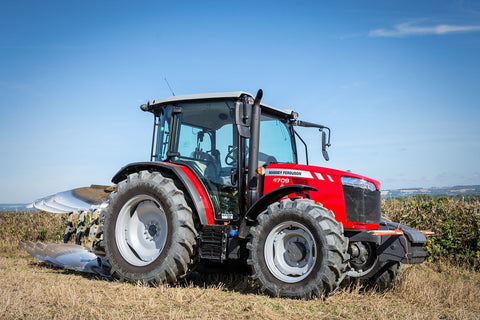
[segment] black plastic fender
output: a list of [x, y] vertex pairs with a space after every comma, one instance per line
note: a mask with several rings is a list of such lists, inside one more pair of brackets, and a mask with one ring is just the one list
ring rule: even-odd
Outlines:
[[262, 212], [267, 209], [269, 205], [279, 200], [289, 194], [310, 191], [317, 191], [317, 189], [313, 187], [305, 185], [287, 185], [289, 186], [284, 186], [276, 189], [266, 194], [261, 197], [247, 210], [246, 217], [253, 220]]
[[305, 185], [287, 185], [273, 190], [259, 198], [247, 211], [245, 217], [241, 223], [239, 233], [239, 237], [243, 239], [248, 235], [249, 231], [249, 226], [247, 226], [247, 221], [253, 222], [257, 217], [261, 213], [267, 209], [269, 205], [273, 203], [278, 201], [289, 194], [293, 193], [297, 193], [311, 191], [317, 191], [317, 189], [313, 187]]

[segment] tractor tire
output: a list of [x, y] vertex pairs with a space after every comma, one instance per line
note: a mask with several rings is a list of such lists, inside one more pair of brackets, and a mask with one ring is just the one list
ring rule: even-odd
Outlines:
[[385, 291], [392, 288], [394, 284], [398, 277], [400, 271], [402, 267], [402, 264], [398, 262], [389, 262], [383, 264], [378, 272], [369, 278], [364, 281], [364, 283], [367, 287], [374, 288], [379, 291]]
[[187, 205], [183, 192], [179, 190], [171, 179], [163, 177], [159, 172], [140, 171], [129, 175], [127, 179], [118, 183], [117, 190], [111, 193], [108, 206], [104, 211], [105, 218], [104, 227], [104, 239], [106, 259], [111, 267], [111, 274], [122, 281], [139, 282], [150, 284], [175, 283], [178, 277], [185, 275], [191, 266], [195, 252], [197, 232], [194, 226], [191, 208]]
[[250, 239], [247, 245], [249, 256], [247, 263], [250, 267], [252, 276], [260, 285], [262, 291], [274, 296], [301, 298], [307, 299], [312, 297], [325, 295], [335, 290], [345, 271], [345, 264], [348, 240], [344, 237], [342, 224], [336, 221], [333, 213], [314, 201], [306, 199], [287, 199], [269, 206], [267, 210], [259, 215], [255, 224], [250, 230]]
[[[359, 273], [355, 271], [351, 270], [347, 272], [348, 280], [344, 283], [349, 284], [359, 284], [367, 288], [373, 288], [379, 291], [385, 291], [392, 288], [397, 279], [403, 263], [392, 261], [380, 262], [377, 256], [371, 256], [372, 260], [369, 264], [365, 271]], [[385, 215], [382, 215], [381, 222], [390, 221]]]
[[[373, 287], [380, 291], [384, 291], [392, 288], [399, 275], [401, 269], [403, 264], [399, 262], [387, 262], [382, 265], [373, 269], [379, 270], [368, 279], [367, 278], [366, 286]], [[381, 222], [392, 222], [387, 216], [382, 214], [381, 218]]]

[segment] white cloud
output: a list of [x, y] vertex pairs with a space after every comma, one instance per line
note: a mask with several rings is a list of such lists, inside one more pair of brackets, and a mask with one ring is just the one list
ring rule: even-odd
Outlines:
[[400, 24], [394, 26], [393, 29], [380, 29], [372, 30], [368, 33], [370, 37], [402, 37], [418, 35], [443, 35], [452, 33], [471, 32], [480, 31], [480, 26], [470, 26], [448, 25], [444, 24], [440, 25], [428, 26], [416, 26], [411, 22]]

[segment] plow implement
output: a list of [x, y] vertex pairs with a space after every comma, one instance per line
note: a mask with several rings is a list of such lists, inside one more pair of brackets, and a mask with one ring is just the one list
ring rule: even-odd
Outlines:
[[114, 190], [114, 186], [107, 186], [93, 185], [89, 187], [84, 187], [57, 193], [37, 200], [28, 207], [58, 214], [68, 214], [68, 217], [63, 237], [64, 243], [51, 243], [47, 244], [40, 242], [20, 242], [19, 245], [25, 249], [28, 253], [42, 261], [56, 267], [83, 272], [95, 274], [106, 277], [110, 277], [110, 266], [104, 258], [104, 251], [102, 247], [102, 222], [103, 218], [102, 211], [108, 204], [106, 200], [110, 192]]
[[35, 243], [31, 242], [26, 243], [20, 242], [19, 244], [30, 254], [38, 259], [54, 266], [66, 269], [95, 274], [106, 277], [110, 277], [109, 266], [103, 258], [102, 256], [96, 254], [84, 247], [79, 245], [67, 243], [68, 244], [58, 244], [56, 243], [46, 244], [39, 242]]

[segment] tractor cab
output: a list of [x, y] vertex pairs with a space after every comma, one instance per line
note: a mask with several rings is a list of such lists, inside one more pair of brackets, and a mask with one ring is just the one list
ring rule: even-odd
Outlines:
[[[241, 136], [237, 128], [236, 121], [237, 108], [243, 108], [242, 101], [254, 100], [250, 95], [242, 92], [236, 92], [219, 95], [196, 95], [182, 96], [152, 101], [142, 107], [154, 113], [155, 117], [154, 138], [152, 145], [151, 160], [175, 163], [187, 166], [198, 176], [208, 191], [213, 207], [216, 220], [237, 221], [246, 209], [246, 204], [244, 192], [238, 192], [245, 189], [245, 175], [249, 158], [249, 139]], [[284, 163], [293, 164], [297, 163], [296, 148], [292, 123], [292, 111], [283, 111], [261, 104], [259, 152], [258, 153], [258, 166], [265, 166], [272, 163]]]

